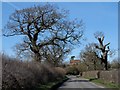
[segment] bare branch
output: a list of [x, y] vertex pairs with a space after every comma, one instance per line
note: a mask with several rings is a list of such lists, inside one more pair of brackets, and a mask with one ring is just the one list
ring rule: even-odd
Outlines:
[[[83, 30], [84, 30], [83, 26], [83, 22], [81, 21], [76, 20], [76, 19], [71, 21], [66, 18], [67, 14], [68, 14], [65, 10], [63, 11], [53, 5], [49, 4], [45, 4], [47, 5], [40, 6], [36, 6], [29, 8], [27, 8], [20, 10], [15, 11], [13, 14], [11, 14], [10, 18], [3, 33], [4, 36], [10, 36], [19, 35], [23, 35], [27, 37], [27, 40], [24, 40], [24, 44], [28, 45], [29, 49], [33, 54], [34, 52], [35, 58], [38, 61], [42, 60], [41, 59], [42, 54], [41, 56], [40, 50], [45, 46], [50, 46], [50, 45], [58, 47], [57, 49], [60, 48], [63, 50], [62, 53], [65, 52], [67, 53], [66, 49], [63, 48], [63, 46], [70, 46], [75, 45], [80, 43], [81, 38], [83, 35]], [[58, 56], [61, 57], [62, 57], [62, 55]], [[24, 49], [26, 48], [25, 46]]]
[[110, 43], [110, 42], [106, 44], [105, 47], [109, 45]]

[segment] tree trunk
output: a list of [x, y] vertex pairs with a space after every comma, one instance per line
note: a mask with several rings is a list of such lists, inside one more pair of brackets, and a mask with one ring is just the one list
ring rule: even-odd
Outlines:
[[94, 60], [94, 70], [96, 70], [96, 62]]
[[34, 60], [40, 62], [41, 62], [41, 56], [39, 52], [39, 47], [37, 46], [35, 41], [33, 41], [32, 43], [32, 47], [31, 45], [30, 48], [34, 53]]
[[41, 55], [39, 53], [35, 53], [34, 57], [35, 61], [37, 61], [41, 63]]
[[108, 70], [107, 60], [106, 62], [105, 60], [105, 70]]
[[108, 70], [107, 59], [107, 52], [104, 52], [103, 54], [103, 58], [105, 66], [105, 70]]

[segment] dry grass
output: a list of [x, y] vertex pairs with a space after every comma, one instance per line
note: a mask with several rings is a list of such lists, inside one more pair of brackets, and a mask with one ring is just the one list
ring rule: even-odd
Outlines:
[[23, 62], [16, 59], [10, 58], [6, 56], [3, 56], [2, 59], [2, 63], [3, 67], [2, 72], [3, 77], [2, 78], [2, 87], [3, 89], [14, 88], [20, 89], [23, 88], [34, 88], [39, 85], [45, 84], [56, 80], [61, 79], [65, 76], [65, 70], [59, 67], [60, 68], [51, 67], [48, 65], [43, 65], [37, 62], [32, 62], [34, 61], [28, 62]]

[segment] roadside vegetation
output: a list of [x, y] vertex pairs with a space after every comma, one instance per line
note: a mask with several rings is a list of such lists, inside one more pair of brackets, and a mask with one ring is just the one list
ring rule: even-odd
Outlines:
[[[80, 63], [78, 63], [74, 65], [68, 65], [66, 68], [67, 74], [77, 74], [87, 71], [105, 70], [106, 71], [115, 69], [119, 69], [120, 67], [119, 58], [116, 58], [110, 61], [108, 61], [108, 56], [111, 57], [115, 55], [116, 54], [116, 50], [112, 49], [111, 50], [109, 46], [110, 42], [106, 43], [108, 44], [102, 45], [104, 44], [105, 36], [103, 32], [98, 31], [94, 33], [95, 38], [97, 39], [98, 43], [94, 42], [92, 43], [88, 43], [80, 52], [80, 56], [79, 54], [80, 59]], [[73, 57], [75, 57], [74, 55]]]
[[107, 82], [103, 80], [95, 78], [87, 78], [89, 77], [85, 78], [90, 80], [88, 81], [90, 81], [97, 84], [102, 86], [106, 88], [119, 88], [120, 90], [120, 85], [118, 84], [113, 83], [111, 82]]
[[[70, 54], [76, 45], [80, 45], [82, 40], [84, 40], [84, 31], [85, 27], [83, 21], [77, 19], [69, 20], [69, 11], [67, 10], [61, 9], [57, 7], [54, 5], [47, 3], [48, 4], [40, 5], [35, 5], [32, 7], [14, 11], [9, 17], [9, 19], [5, 26], [6, 27], [2, 29], [3, 31], [3, 36], [7, 37], [14, 36], [22, 36], [23, 38], [22, 42], [18, 43], [14, 46], [14, 50], [16, 54], [15, 58], [8, 57], [7, 55], [1, 55], [3, 68], [2, 70], [3, 72], [2, 82], [2, 86], [3, 90], [10, 88], [17, 88], [17, 90], [24, 88], [24, 89], [31, 88], [35, 89], [36, 88], [46, 90], [50, 88], [58, 83], [63, 81], [67, 79], [65, 76], [66, 74], [75, 75], [81, 75], [82, 77], [82, 73], [86, 71], [103, 70], [108, 70], [115, 69], [120, 66], [116, 59], [111, 62], [108, 61], [108, 56], [112, 55], [113, 53], [109, 46], [110, 46], [110, 42], [104, 44], [105, 36], [103, 32], [97, 32], [94, 34], [96, 39], [97, 39], [98, 43], [92, 43], [87, 44], [83, 50], [77, 52], [80, 52], [80, 63], [78, 63], [74, 65], [65, 65], [63, 61], [64, 61], [68, 54]], [[93, 80], [93, 81], [102, 83], [102, 81], [97, 80]], [[112, 86], [112, 83], [108, 85]]]
[[51, 82], [55, 82], [61, 80], [65, 78], [65, 75], [66, 73], [64, 69], [59, 67], [52, 67], [48, 65], [41, 64], [37, 62], [33, 61], [28, 61], [30, 62], [25, 61], [21, 61], [14, 58], [10, 58], [7, 56], [3, 55], [2, 60], [3, 69], [2, 74], [3, 72], [2, 85], [2, 89], [4, 90], [8, 89], [17, 88], [17, 90], [21, 89], [24, 88], [22, 89], [33, 88], [40, 88], [42, 86]]
[[112, 56], [111, 57], [115, 54], [115, 51], [111, 49], [110, 51], [109, 45], [110, 43], [105, 44], [107, 45], [103, 45], [103, 41], [105, 37], [103, 33], [101, 32], [97, 32], [96, 31], [95, 36], [99, 42], [99, 44], [95, 43], [91, 43], [87, 44], [83, 50], [81, 50], [80, 55], [80, 63], [78, 63], [74, 65], [68, 65], [66, 68], [67, 74], [75, 75], [79, 75], [80, 76], [88, 79], [93, 82], [98, 83], [108, 88], [120, 88], [119, 82], [117, 82], [118, 80], [118, 74], [120, 67], [119, 58], [117, 58], [113, 59], [110, 63], [108, 60], [108, 56]]

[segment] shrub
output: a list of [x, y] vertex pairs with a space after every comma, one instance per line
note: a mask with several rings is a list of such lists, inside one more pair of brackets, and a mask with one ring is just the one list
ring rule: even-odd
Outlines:
[[3, 56], [2, 60], [3, 70], [2, 76], [3, 74], [2, 83], [2, 87], [3, 89], [12, 88], [16, 88], [18, 89], [25, 88], [23, 89], [28, 88], [34, 88], [39, 85], [48, 83], [59, 79], [64, 77], [65, 73], [65, 70], [59, 67], [59, 69], [57, 66], [57, 68], [49, 66], [50, 65], [40, 64], [39, 62], [31, 61], [28, 62], [22, 61], [12, 58], [6, 57], [8, 56]]
[[79, 71], [77, 67], [73, 65], [74, 66], [69, 66], [66, 68], [67, 74], [76, 75], [80, 74], [79, 73]]
[[66, 73], [65, 69], [64, 69], [60, 67], [56, 67], [55, 69], [56, 73], [56, 76], [59, 77], [63, 78], [66, 74]]
[[[13, 59], [8, 57], [3, 56], [2, 60], [3, 72], [3, 76], [2, 80], [3, 78], [2, 83], [3, 83], [2, 86], [5, 88], [13, 88], [14, 86], [14, 85], [10, 84], [12, 85], [7, 85], [4, 87], [4, 83], [8, 83], [12, 82], [12, 84], [14, 80], [11, 78], [14, 78], [20, 87], [21, 88], [30, 88], [34, 86], [35, 86], [36, 82], [35, 84], [35, 77], [33, 73], [31, 73], [27, 67], [28, 66], [25, 66], [24, 62], [18, 61], [17, 59]], [[19, 88], [17, 87], [15, 85], [15, 89], [16, 88]], [[6, 76], [8, 77], [5, 77]]]

